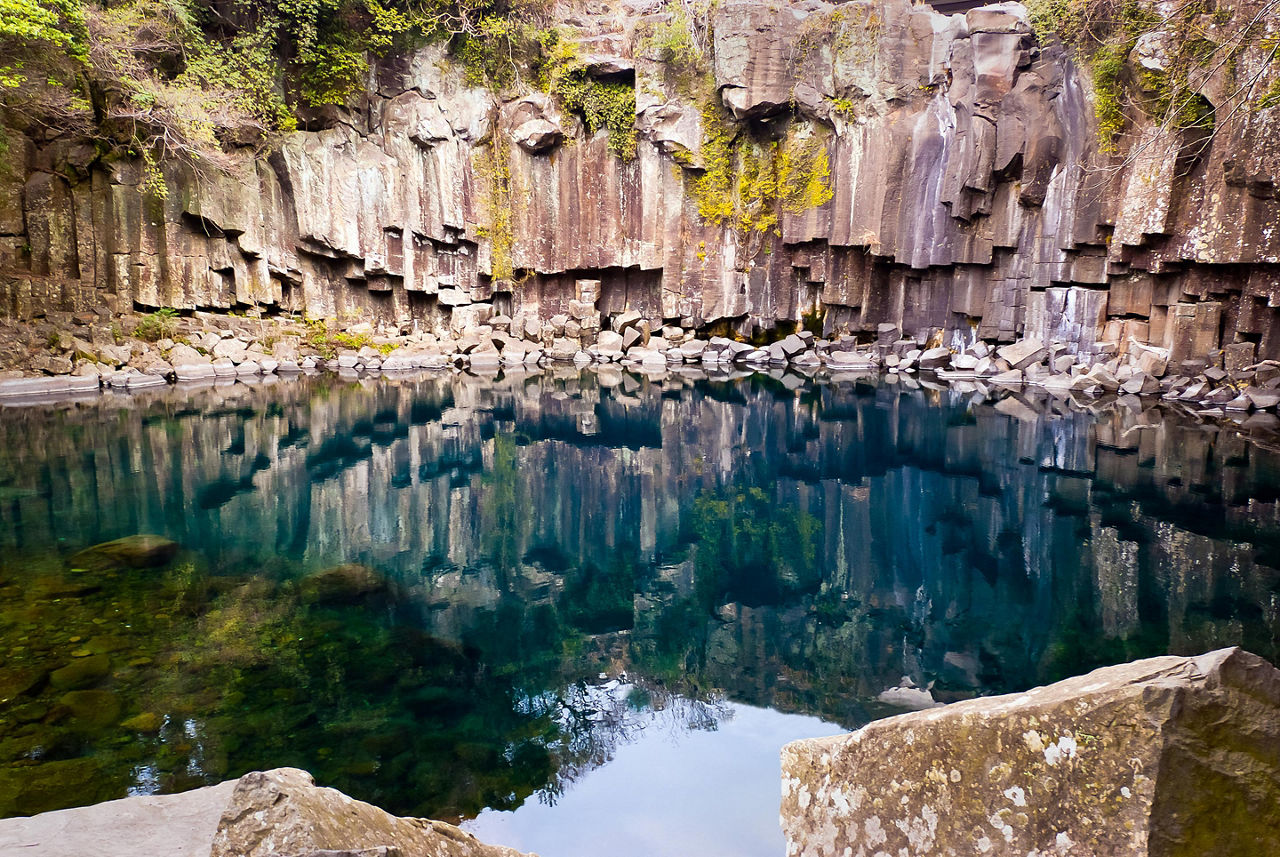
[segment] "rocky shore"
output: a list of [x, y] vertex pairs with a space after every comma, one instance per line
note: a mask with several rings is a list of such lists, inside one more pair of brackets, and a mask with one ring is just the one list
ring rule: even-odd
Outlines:
[[585, 301], [547, 320], [489, 314], [483, 323], [439, 335], [415, 330], [413, 324], [394, 328], [361, 323], [342, 330], [286, 317], [247, 317], [198, 312], [187, 316], [50, 313], [43, 322], [0, 327], [0, 357], [9, 368], [0, 372], [0, 402], [89, 394], [102, 390], [136, 390], [176, 383], [292, 376], [325, 370], [346, 374], [398, 373], [416, 370], [465, 370], [477, 373], [554, 365], [614, 366], [650, 374], [694, 368], [714, 373], [784, 369], [799, 374], [924, 376], [937, 383], [999, 389], [1039, 389], [1055, 397], [1091, 402], [1116, 400], [1140, 408], [1143, 401], [1161, 400], [1203, 418], [1244, 417], [1256, 428], [1280, 428], [1280, 361], [1252, 362], [1252, 351], [1230, 347], [1173, 364], [1168, 350], [1129, 341], [1097, 356], [1078, 355], [1066, 344], [1027, 339], [1001, 346], [981, 340], [948, 346], [907, 336], [895, 325], [881, 324], [874, 341], [848, 335], [824, 338], [804, 329], [761, 344], [661, 324], [634, 311], [611, 314], [606, 321]]

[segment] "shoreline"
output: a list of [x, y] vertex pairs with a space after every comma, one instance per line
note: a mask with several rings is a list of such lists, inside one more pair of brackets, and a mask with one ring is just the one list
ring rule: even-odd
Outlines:
[[457, 331], [425, 332], [405, 327], [376, 329], [368, 323], [337, 327], [321, 321], [198, 312], [186, 317], [162, 312], [118, 316], [54, 313], [47, 321], [0, 323], [0, 408], [91, 401], [100, 397], [167, 389], [196, 389], [240, 383], [262, 385], [329, 372], [346, 381], [424, 376], [446, 372], [480, 377], [583, 370], [630, 373], [659, 381], [672, 374], [691, 380], [732, 380], [760, 373], [789, 385], [865, 380], [1015, 400], [1032, 409], [1057, 401], [1086, 411], [1120, 407], [1139, 413], [1160, 406], [1197, 421], [1211, 421], [1262, 434], [1280, 434], [1280, 360], [1241, 365], [1224, 351], [1172, 365], [1167, 351], [1130, 341], [1119, 354], [1072, 354], [1066, 345], [1027, 339], [996, 346], [981, 340], [947, 346], [911, 338], [892, 325], [882, 325], [874, 342], [844, 334], [825, 338], [803, 330], [759, 344], [667, 326], [630, 311], [609, 315], [606, 329], [586, 329], [565, 315], [541, 321], [494, 316], [488, 324]]

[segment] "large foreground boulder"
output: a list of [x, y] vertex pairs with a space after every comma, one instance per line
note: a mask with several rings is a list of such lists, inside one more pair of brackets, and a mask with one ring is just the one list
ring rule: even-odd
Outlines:
[[142, 854], [169, 857], [305, 857], [309, 855], [375, 857], [521, 857], [519, 851], [485, 844], [451, 824], [423, 819], [397, 817], [333, 789], [317, 787], [307, 771], [283, 768], [248, 774], [236, 780], [176, 795], [135, 797], [24, 818], [0, 820], [0, 854], [21, 854], [25, 857], [137, 857]]
[[782, 819], [790, 856], [813, 857], [896, 855], [1016, 855], [1020, 857], [1193, 857], [1250, 857], [1280, 853], [1280, 670], [1253, 655], [1234, 647], [1195, 657], [1160, 657], [1112, 667], [1019, 694], [978, 699], [876, 721], [849, 735], [795, 742], [783, 748]]

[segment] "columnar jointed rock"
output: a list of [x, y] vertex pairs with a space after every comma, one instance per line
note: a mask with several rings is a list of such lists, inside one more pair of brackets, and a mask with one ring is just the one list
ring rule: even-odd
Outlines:
[[[588, 74], [634, 76], [639, 142], [633, 159], [617, 158], [606, 139], [540, 92], [497, 94], [473, 88], [439, 45], [382, 61], [360, 110], [335, 110], [323, 127], [289, 134], [265, 161], [253, 149], [233, 152], [238, 169], [199, 180], [177, 164], [164, 167], [172, 193], [156, 207], [144, 195], [140, 160], [64, 164], [72, 140], [37, 140], [0, 128], [11, 169], [0, 169], [0, 199], [17, 200], [0, 217], [0, 307], [27, 317], [53, 307], [279, 308], [317, 317], [419, 322], [438, 333], [475, 328], [497, 311], [519, 323], [572, 315], [579, 346], [590, 347], [598, 317], [630, 310], [685, 330], [715, 323], [748, 335], [817, 312], [827, 333], [900, 331], [927, 343], [934, 331], [1007, 343], [1023, 335], [1095, 356], [1106, 346], [1156, 345], [1173, 364], [1228, 348], [1244, 363], [1280, 356], [1280, 210], [1279, 107], [1249, 100], [1278, 80], [1262, 30], [1195, 79], [1216, 120], [1211, 141], [1187, 150], [1182, 132], [1156, 126], [1135, 109], [1121, 144], [1135, 141], [1128, 158], [1102, 151], [1088, 75], [1059, 43], [1032, 34], [1025, 8], [1008, 2], [950, 17], [902, 0], [839, 4], [734, 0], [714, 7], [714, 85], [698, 97], [647, 51], [642, 28], [612, 4], [556, 4], [590, 40], [607, 32], [623, 56], [592, 59]], [[777, 232], [745, 240], [735, 216], [713, 223], [687, 189], [700, 174], [721, 107], [737, 118], [725, 137], [748, 142], [757, 160], [774, 138], [747, 139], [754, 123], [818, 155], [808, 173], [829, 185], [806, 206], [777, 204]], [[1229, 0], [1211, 37], [1231, 44], [1222, 28], [1255, 19], [1259, 0]], [[40, 360], [50, 373], [71, 371], [60, 355]], [[1236, 67], [1258, 76], [1249, 88], [1232, 82]], [[646, 24], [679, 8], [658, 2]], [[591, 301], [573, 292], [583, 282], [596, 284]], [[1137, 50], [1121, 77], [1139, 77]]]
[[809, 857], [888, 854], [1128, 857], [1190, 855], [1256, 857], [1280, 852], [1280, 670], [1240, 649], [1224, 649], [1194, 658], [1160, 657], [1109, 668], [1020, 694], [974, 700], [877, 721], [850, 735], [790, 743], [783, 750], [782, 822], [788, 839], [788, 854]]

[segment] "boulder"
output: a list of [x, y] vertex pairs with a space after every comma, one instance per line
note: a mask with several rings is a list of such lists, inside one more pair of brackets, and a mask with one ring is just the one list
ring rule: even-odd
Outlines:
[[790, 360], [805, 350], [808, 346], [804, 339], [795, 334], [791, 334], [779, 342], [774, 344], [778, 346], [782, 354], [786, 359]]
[[[309, 773], [298, 769], [280, 768], [173, 795], [142, 795], [29, 817], [0, 820], [0, 853], [38, 857], [163, 855], [167, 857], [421, 857], [522, 857], [518, 851], [486, 844], [451, 824], [423, 819], [398, 817], [332, 789], [317, 787]], [[77, 759], [21, 769], [24, 783], [33, 783], [53, 792], [55, 802], [70, 789], [92, 801], [102, 798], [90, 788], [101, 777], [95, 760]], [[39, 812], [41, 793], [30, 786], [12, 809]]]
[[1023, 370], [1032, 365], [1040, 362], [1048, 355], [1048, 351], [1039, 340], [1028, 338], [997, 349], [997, 355], [1002, 359], [1008, 362], [1012, 369]]
[[1268, 409], [1275, 408], [1280, 402], [1280, 392], [1274, 390], [1262, 389], [1255, 387], [1247, 387], [1242, 393], [1248, 398], [1255, 409]]
[[158, 535], [138, 534], [92, 546], [73, 555], [70, 560], [71, 567], [95, 570], [124, 567], [133, 568], [151, 568], [165, 565], [177, 554], [179, 547], [178, 543]]
[[844, 854], [934, 854], [939, 855], [1145, 857], [1202, 854], [1230, 857], [1280, 853], [1280, 671], [1257, 656], [1232, 647], [1196, 657], [1158, 657], [1107, 668], [1023, 693], [977, 699], [876, 721], [851, 734], [794, 742], [783, 748], [782, 821], [789, 853], [829, 857]]
[[222, 339], [212, 348], [212, 353], [215, 358], [223, 358], [228, 359], [235, 363], [238, 363], [244, 360], [248, 349], [247, 343], [241, 341], [237, 339]]
[[548, 151], [559, 145], [564, 140], [564, 130], [557, 125], [544, 118], [537, 118], [526, 121], [512, 131], [512, 135], [519, 146], [529, 153], [535, 154]]
[[174, 366], [175, 379], [180, 382], [210, 379], [215, 377], [214, 365], [206, 359], [202, 358], [202, 362], [195, 362], [179, 363]]
[[939, 346], [925, 350], [920, 356], [918, 360], [918, 366], [922, 369], [932, 369], [946, 368], [951, 362], [951, 354], [948, 348]]
[[356, 563], [348, 563], [320, 571], [303, 578], [298, 587], [304, 602], [323, 604], [342, 604], [358, 601], [368, 596], [386, 591], [388, 583], [385, 577], [367, 566]]

